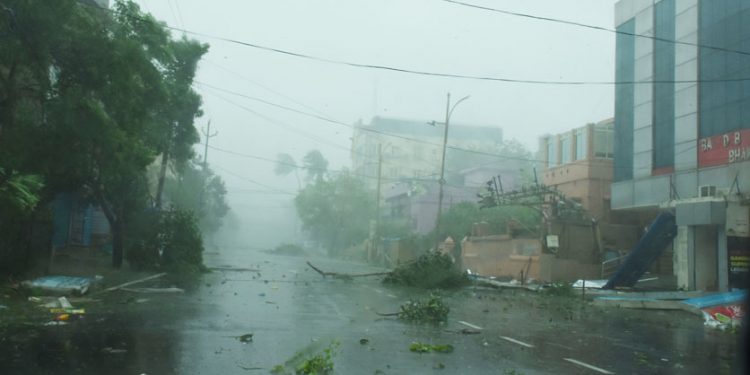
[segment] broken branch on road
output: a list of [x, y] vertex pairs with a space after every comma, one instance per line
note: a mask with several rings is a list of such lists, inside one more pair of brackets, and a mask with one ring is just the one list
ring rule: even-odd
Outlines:
[[352, 278], [359, 277], [363, 277], [382, 276], [391, 274], [391, 272], [378, 272], [372, 273], [354, 274], [331, 272], [327, 272], [320, 269], [316, 267], [307, 260], [307, 265], [318, 273], [325, 278], [329, 276], [335, 279], [351, 280]]

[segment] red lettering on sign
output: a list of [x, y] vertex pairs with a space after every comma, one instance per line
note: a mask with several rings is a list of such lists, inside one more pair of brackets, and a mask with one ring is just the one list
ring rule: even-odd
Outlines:
[[736, 163], [750, 160], [750, 129], [743, 129], [724, 134], [703, 138], [698, 141], [698, 163], [699, 167], [708, 167]]

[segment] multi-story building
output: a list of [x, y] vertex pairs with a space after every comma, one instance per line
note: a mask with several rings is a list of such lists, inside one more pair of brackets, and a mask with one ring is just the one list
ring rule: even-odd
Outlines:
[[540, 139], [540, 154], [543, 160], [542, 179], [544, 184], [555, 188], [572, 200], [578, 202], [592, 217], [602, 221], [609, 221], [610, 201], [610, 186], [612, 182], [612, 168], [614, 133], [614, 119], [608, 119], [595, 124], [589, 124], [560, 134], [545, 136]]
[[748, 230], [748, 193], [750, 189], [750, 0], [620, 0], [616, 5], [616, 66], [614, 174], [611, 203], [613, 210], [655, 213], [661, 210], [674, 211], [678, 228], [677, 235], [672, 245], [674, 270], [679, 288], [703, 290], [727, 290], [734, 287], [746, 287], [750, 242]]
[[[426, 121], [417, 121], [375, 116], [368, 124], [356, 123], [353, 132], [351, 153], [352, 169], [355, 175], [368, 176], [365, 180], [373, 189], [378, 181], [373, 177], [378, 175], [378, 147], [382, 151], [382, 181], [389, 182], [404, 180], [430, 180], [435, 181], [439, 178], [444, 132], [443, 124], [431, 125]], [[503, 140], [502, 128], [486, 126], [469, 126], [451, 123], [448, 138], [448, 146], [470, 149], [484, 149], [498, 146]]]

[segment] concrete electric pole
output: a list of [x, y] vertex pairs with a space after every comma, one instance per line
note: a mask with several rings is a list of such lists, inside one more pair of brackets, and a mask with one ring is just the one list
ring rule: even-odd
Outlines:
[[444, 175], [447, 144], [450, 118], [454, 110], [460, 103], [469, 98], [469, 96], [465, 96], [459, 100], [451, 107], [450, 102], [450, 92], [447, 95], [444, 135], [442, 150], [441, 166], [439, 184], [439, 191], [437, 213], [435, 232], [435, 250], [438, 250], [441, 240], [440, 229], [442, 210], [442, 206], [444, 194], [444, 188], [445, 180]]

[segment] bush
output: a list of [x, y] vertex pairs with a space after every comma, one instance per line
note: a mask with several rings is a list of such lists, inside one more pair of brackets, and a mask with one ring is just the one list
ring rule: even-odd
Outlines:
[[572, 284], [568, 283], [553, 283], [548, 285], [542, 289], [542, 293], [546, 295], [551, 296], [571, 297], [575, 295]]
[[447, 319], [450, 309], [445, 305], [440, 297], [435, 295], [430, 295], [429, 299], [425, 301], [419, 300], [412, 300], [400, 306], [400, 311], [398, 315], [399, 319], [410, 322], [439, 324], [447, 322]]
[[431, 251], [419, 257], [416, 261], [399, 266], [385, 278], [382, 282], [429, 289], [440, 288], [446, 289], [460, 287], [469, 284], [469, 278], [462, 272], [458, 268], [450, 257], [438, 252]]
[[189, 211], [170, 209], [166, 211], [146, 215], [141, 224], [146, 224], [141, 231], [142, 238], [129, 249], [127, 258], [132, 267], [142, 270], [158, 270], [168, 272], [168, 278], [177, 285], [184, 287], [190, 287], [196, 282], [200, 274], [206, 271], [203, 261], [202, 254], [204, 249], [202, 237], [195, 216]]

